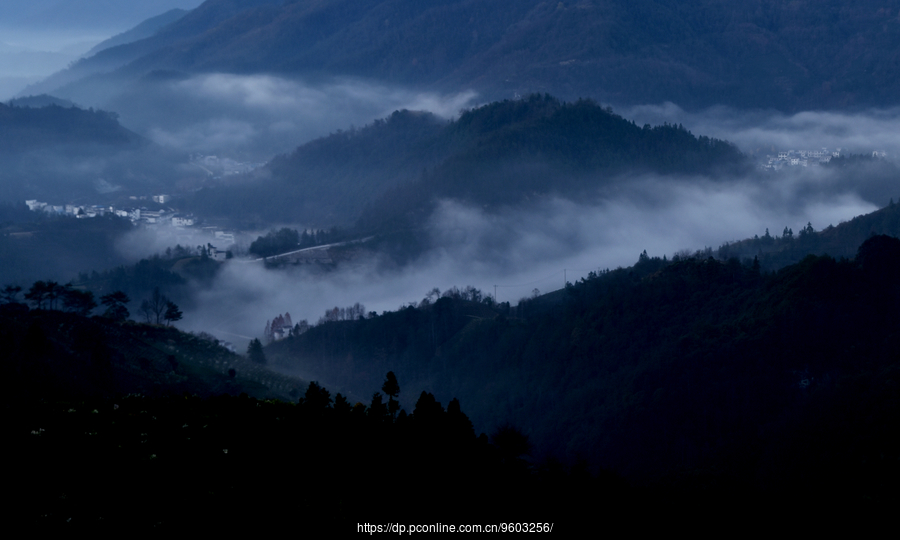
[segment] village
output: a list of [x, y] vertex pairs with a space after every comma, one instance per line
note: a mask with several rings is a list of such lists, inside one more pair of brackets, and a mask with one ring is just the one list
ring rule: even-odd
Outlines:
[[56, 205], [34, 199], [24, 201], [29, 210], [55, 215], [74, 217], [78, 219], [88, 219], [112, 214], [131, 221], [133, 225], [153, 230], [165, 230], [173, 235], [176, 242], [189, 245], [196, 240], [198, 234], [204, 237], [205, 249], [208, 256], [218, 260], [225, 260], [228, 256], [229, 251], [235, 243], [235, 233], [215, 226], [198, 226], [199, 221], [194, 215], [181, 213], [171, 208], [148, 209], [144, 206], [138, 206], [142, 200], [148, 200], [161, 206], [172, 201], [171, 195], [160, 194], [149, 196], [132, 196], [128, 199], [135, 202], [135, 206], [121, 207], [110, 205], [78, 205], [74, 204]]
[[[788, 150], [780, 151], [775, 154], [766, 155], [760, 162], [759, 167], [764, 170], [775, 171], [780, 170], [786, 167], [799, 167], [820, 166], [829, 163], [832, 159], [841, 157], [842, 153], [842, 148], [837, 148], [833, 150], [823, 147], [817, 150]], [[887, 152], [877, 150], [872, 152], [872, 157], [877, 158], [887, 158]]]

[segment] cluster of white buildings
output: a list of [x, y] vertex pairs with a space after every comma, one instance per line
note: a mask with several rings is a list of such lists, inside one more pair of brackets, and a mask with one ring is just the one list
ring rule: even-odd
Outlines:
[[792, 150], [780, 151], [775, 155], [767, 155], [766, 160], [762, 168], [770, 170], [779, 170], [785, 167], [807, 167], [811, 165], [822, 165], [828, 163], [832, 158], [841, 156], [841, 148], [832, 151], [824, 147], [818, 150]]
[[[111, 214], [130, 220], [133, 224], [151, 229], [168, 230], [175, 233], [175, 240], [186, 245], [191, 245], [197, 233], [214, 241], [219, 248], [209, 245], [208, 256], [225, 259], [226, 250], [235, 244], [235, 234], [215, 227], [197, 227], [198, 221], [193, 215], [179, 213], [171, 209], [149, 210], [145, 207], [137, 208], [117, 208], [111, 205], [53, 205], [37, 200], [25, 200], [26, 206], [32, 211], [60, 215], [67, 215], [79, 218], [91, 218]], [[172, 199], [167, 195], [155, 195], [149, 198], [162, 205]], [[149, 197], [130, 197], [135, 200], [146, 199]]]
[[[41, 211], [52, 214], [63, 215], [68, 215], [78, 218], [91, 218], [111, 214], [131, 220], [133, 224], [148, 225], [153, 225], [161, 223], [168, 223], [177, 228], [193, 227], [197, 220], [191, 215], [186, 215], [164, 209], [158, 210], [149, 210], [145, 207], [137, 208], [117, 208], [111, 205], [76, 205], [72, 204], [60, 205], [52, 205], [45, 202], [32, 199], [24, 201], [30, 211]], [[152, 201], [162, 204], [172, 199], [169, 195], [154, 195]], [[131, 199], [138, 199], [136, 196]]]
[[[759, 166], [766, 170], [779, 170], [785, 167], [808, 167], [812, 165], [822, 165], [830, 162], [832, 158], [840, 157], [842, 149], [838, 148], [834, 150], [830, 150], [824, 147], [818, 150], [792, 150], [780, 151], [775, 155], [767, 155], [764, 162]], [[872, 156], [878, 158], [885, 158], [888, 154], [883, 151], [873, 151]]]

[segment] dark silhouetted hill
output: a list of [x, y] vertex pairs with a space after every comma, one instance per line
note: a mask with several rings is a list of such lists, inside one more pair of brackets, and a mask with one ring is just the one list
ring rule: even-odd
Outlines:
[[388, 365], [400, 379], [433, 392], [439, 400], [458, 395], [479, 430], [506, 421], [519, 426], [535, 446], [535, 456], [552, 455], [569, 462], [582, 458], [595, 466], [619, 472], [635, 482], [669, 487], [679, 492], [719, 493], [731, 490], [759, 490], [779, 496], [789, 492], [838, 501], [888, 500], [887, 478], [897, 478], [900, 449], [890, 427], [900, 418], [897, 312], [900, 239], [876, 235], [862, 243], [854, 260], [810, 256], [775, 273], [763, 274], [754, 264], [693, 257], [669, 261], [643, 255], [633, 267], [596, 274], [553, 295], [552, 302], [540, 297], [514, 307], [450, 297], [363, 320], [326, 323], [265, 348], [270, 362], [354, 387], [369, 378], [369, 386]]

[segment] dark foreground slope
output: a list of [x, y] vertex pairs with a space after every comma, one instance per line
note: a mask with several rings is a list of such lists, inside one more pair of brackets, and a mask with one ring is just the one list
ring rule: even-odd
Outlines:
[[231, 353], [208, 340], [165, 327], [113, 321], [50, 310], [28, 310], [23, 304], [0, 305], [0, 360], [6, 384], [0, 404], [5, 421], [4, 455], [22, 474], [10, 475], [5, 486], [17, 496], [7, 504], [9, 521], [20, 526], [62, 527], [91, 530], [182, 530], [186, 526], [231, 533], [245, 527], [281, 530], [303, 522], [355, 531], [357, 523], [495, 522], [504, 521], [551, 522], [568, 515], [565, 527], [591, 505], [627, 502], [628, 491], [615, 477], [593, 478], [582, 469], [550, 464], [536, 471], [521, 458], [528, 448], [524, 438], [515, 430], [478, 438], [457, 399], [443, 405], [423, 391], [408, 414], [376, 394], [370, 406], [351, 403], [312, 382], [301, 393], [299, 380], [274, 373]]
[[361, 406], [352, 408], [345, 402], [327, 406], [307, 400], [300, 404], [259, 400], [242, 396], [150, 398], [132, 395], [110, 400], [32, 403], [7, 408], [7, 455], [29, 475], [18, 475], [6, 486], [18, 495], [10, 505], [12, 523], [100, 531], [145, 530], [178, 531], [188, 527], [216, 533], [250, 532], [304, 527], [359, 533], [362, 524], [470, 524], [529, 523], [533, 532], [573, 530], [596, 508], [636, 507], [623, 485], [614, 479], [593, 479], [582, 471], [568, 472], [560, 465], [543, 471], [530, 471], [514, 447], [499, 440], [490, 445], [485, 437], [476, 438], [458, 402], [445, 410], [425, 395], [414, 413], [393, 421]]
[[[0, 331], [4, 345], [0, 357], [6, 376], [5, 399], [15, 400], [100, 398], [132, 393], [155, 395], [190, 393], [204, 396], [247, 393], [262, 398], [289, 398], [290, 394], [299, 395], [303, 382], [274, 374], [221, 347], [213, 340], [181, 332], [174, 328], [94, 317], [89, 318], [75, 313], [44, 309], [29, 310], [24, 304], [0, 304]], [[236, 370], [233, 377], [228, 374], [230, 369]]]
[[897, 477], [900, 446], [893, 427], [900, 417], [900, 395], [897, 388], [900, 316], [894, 307], [900, 299], [900, 239], [881, 236], [866, 240], [853, 260], [811, 256], [774, 274], [762, 274], [754, 264], [698, 258], [669, 262], [645, 256], [633, 267], [595, 275], [562, 291], [519, 304], [514, 310], [482, 301], [478, 306], [452, 297], [364, 320], [327, 323], [267, 347], [267, 355], [286, 370], [295, 367], [352, 389], [389, 368], [412, 386], [425, 388], [439, 397], [459, 396], [479, 430], [507, 421], [519, 426], [535, 445], [534, 457], [552, 455], [564, 460], [585, 459], [594, 466], [614, 470], [636, 482], [710, 494], [746, 489], [771, 496], [790, 493], [843, 501], [876, 500], [893, 497], [886, 489]]

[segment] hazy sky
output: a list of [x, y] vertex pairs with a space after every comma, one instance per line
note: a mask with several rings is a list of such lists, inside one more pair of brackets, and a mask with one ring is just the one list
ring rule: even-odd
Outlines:
[[63, 68], [101, 41], [132, 28], [144, 20], [175, 8], [190, 9], [202, 4], [202, 0], [3, 0], [0, 19], [0, 100], [9, 99], [26, 86]]

